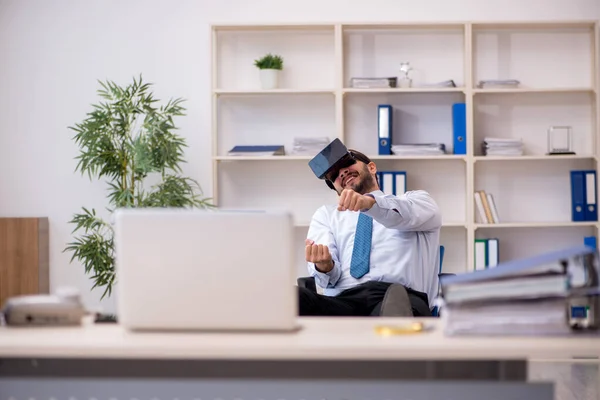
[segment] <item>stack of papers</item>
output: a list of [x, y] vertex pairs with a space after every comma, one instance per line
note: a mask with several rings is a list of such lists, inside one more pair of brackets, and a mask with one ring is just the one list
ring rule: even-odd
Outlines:
[[523, 144], [522, 139], [512, 139], [498, 138], [486, 137], [482, 145], [482, 150], [484, 155], [493, 156], [519, 156], [523, 155]]
[[400, 144], [391, 146], [392, 153], [395, 155], [441, 155], [445, 154], [445, 145], [441, 143], [418, 143], [416, 144]]
[[477, 86], [480, 88], [515, 88], [520, 85], [520, 81], [512, 79], [507, 79], [503, 80], [480, 80]]
[[373, 88], [393, 88], [397, 87], [397, 77], [355, 77], [350, 79], [350, 88], [360, 88], [364, 89]]
[[571, 330], [568, 318], [568, 300], [571, 293], [571, 276], [574, 268], [580, 268], [595, 250], [586, 246], [579, 246], [523, 259], [498, 264], [495, 268], [451, 276], [443, 276], [441, 280], [442, 317], [445, 321], [445, 333], [449, 335], [558, 335], [569, 334]]
[[443, 81], [434, 83], [425, 84], [420, 87], [456, 87], [456, 85], [454, 81], [452, 80], [445, 80], [447, 81]]
[[236, 145], [226, 154], [229, 156], [254, 156], [258, 157], [265, 156], [278, 156], [285, 155], [285, 150], [284, 145]]
[[313, 156], [317, 154], [327, 146], [330, 142], [329, 138], [325, 137], [296, 137], [293, 143], [292, 154], [299, 155], [306, 155]]

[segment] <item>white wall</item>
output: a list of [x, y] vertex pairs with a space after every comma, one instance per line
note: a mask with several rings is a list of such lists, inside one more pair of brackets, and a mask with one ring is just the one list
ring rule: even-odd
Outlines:
[[284, 1], [200, 0], [196, 1], [168, 0], [87, 1], [63, 0], [0, 0], [0, 216], [47, 216], [50, 220], [51, 254], [51, 286], [75, 285], [81, 289], [88, 306], [114, 311], [114, 300], [99, 302], [100, 291], [89, 292], [90, 282], [79, 265], [69, 264], [69, 255], [61, 251], [72, 236], [67, 220], [82, 206], [104, 209], [105, 204], [105, 185], [74, 174], [76, 150], [68, 126], [82, 120], [90, 109], [89, 104], [96, 101], [97, 79], [110, 79], [124, 84], [141, 72], [147, 80], [156, 83], [154, 90], [158, 98], [185, 97], [189, 115], [177, 121], [189, 145], [185, 173], [199, 180], [207, 195], [211, 195], [211, 166], [209, 74], [209, 23], [241, 22], [436, 21], [600, 19], [600, 1], [596, 0], [369, 0], [322, 0]]

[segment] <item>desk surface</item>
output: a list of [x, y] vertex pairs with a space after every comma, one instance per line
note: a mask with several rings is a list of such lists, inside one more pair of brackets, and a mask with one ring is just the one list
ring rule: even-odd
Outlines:
[[0, 357], [69, 358], [183, 359], [294, 360], [393, 360], [532, 359], [562, 359], [574, 357], [600, 357], [600, 337], [513, 337], [509, 338], [447, 337], [443, 335], [441, 319], [432, 319], [427, 321], [431, 329], [423, 333], [393, 336], [381, 336], [375, 333], [375, 326], [411, 321], [408, 319], [360, 318], [300, 318], [301, 330], [291, 333], [142, 333], [129, 332], [117, 324], [85, 324], [80, 327], [58, 328], [0, 328]]

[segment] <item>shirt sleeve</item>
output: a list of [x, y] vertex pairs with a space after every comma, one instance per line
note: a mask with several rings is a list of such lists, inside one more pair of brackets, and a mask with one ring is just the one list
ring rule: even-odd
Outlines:
[[341, 270], [338, 252], [333, 233], [331, 229], [329, 214], [326, 207], [321, 207], [314, 214], [309, 227], [307, 238], [314, 241], [317, 244], [325, 244], [328, 246], [334, 265], [333, 269], [327, 273], [323, 273], [317, 270], [314, 263], [308, 262], [307, 265], [309, 274], [315, 278], [315, 282], [322, 288], [330, 288], [335, 286], [341, 275]]
[[438, 206], [428, 192], [421, 190], [407, 192], [399, 196], [369, 193], [371, 194], [367, 194], [375, 199], [375, 203], [370, 210], [362, 211], [386, 227], [392, 229], [415, 231], [428, 231], [438, 229], [442, 226], [442, 217]]

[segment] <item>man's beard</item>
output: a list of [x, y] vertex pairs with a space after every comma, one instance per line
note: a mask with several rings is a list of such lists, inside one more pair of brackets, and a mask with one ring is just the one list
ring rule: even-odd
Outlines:
[[350, 188], [356, 192], [364, 195], [367, 191], [369, 189], [376, 186], [375, 178], [370, 174], [367, 166], [365, 165], [361, 172], [355, 180], [356, 182], [351, 185], [350, 184]]

